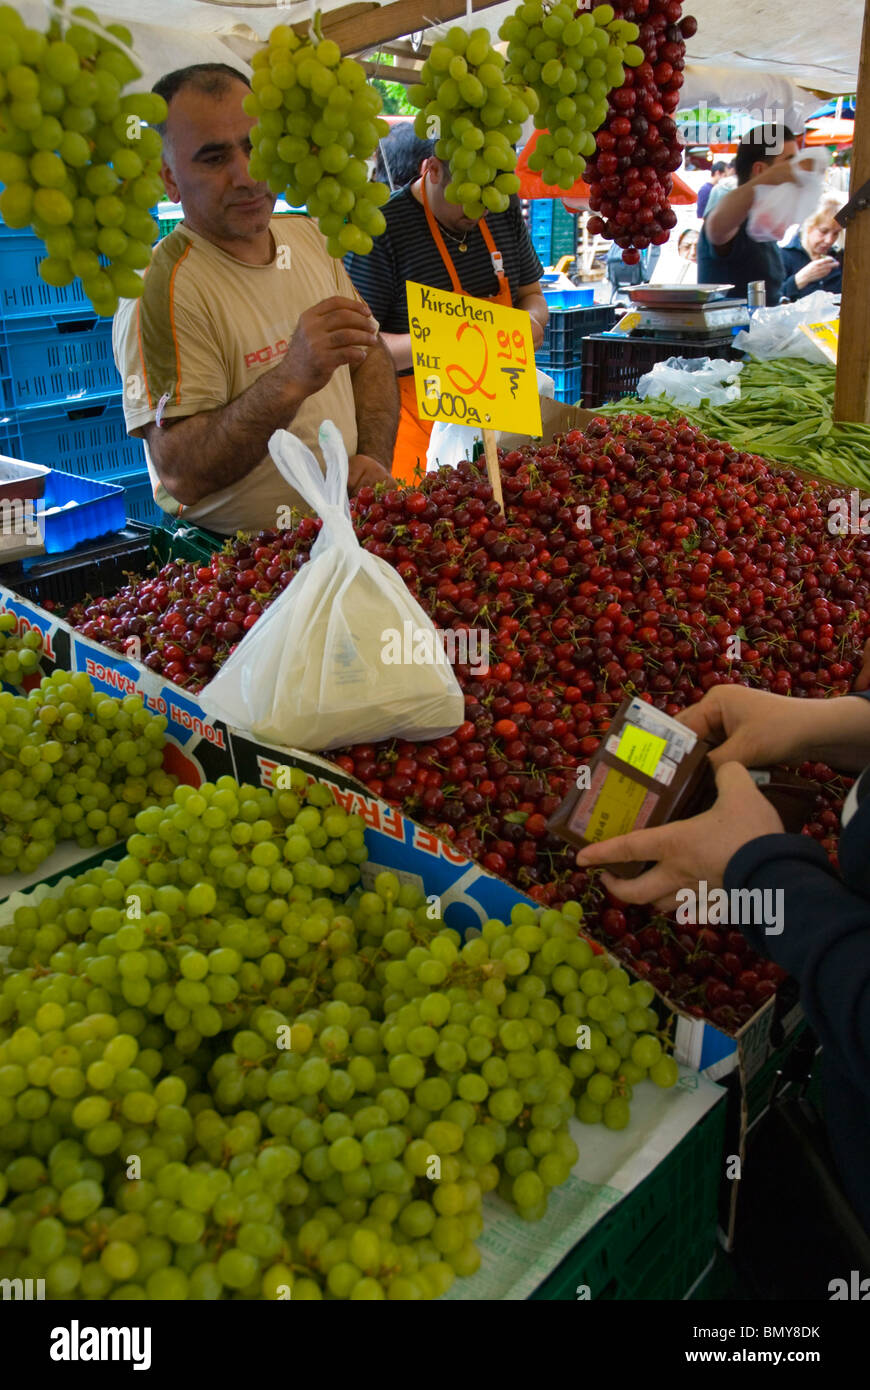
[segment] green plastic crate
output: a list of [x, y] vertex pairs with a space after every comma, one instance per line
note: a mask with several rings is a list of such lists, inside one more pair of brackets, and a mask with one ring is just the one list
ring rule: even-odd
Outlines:
[[592, 1300], [681, 1300], [706, 1269], [716, 1249], [717, 1201], [725, 1125], [725, 1096], [671, 1153], [586, 1236], [532, 1295], [532, 1300], [577, 1300], [577, 1286], [588, 1285]]
[[798, 1025], [785, 1044], [774, 1052], [751, 1079], [746, 1088], [746, 1102], [749, 1124], [753, 1123], [768, 1105], [776, 1073], [807, 1026], [803, 1020]]
[[151, 540], [161, 566], [172, 559], [209, 562], [213, 554], [222, 548], [225, 538], [198, 527], [183, 525], [179, 528], [153, 527], [151, 534]]

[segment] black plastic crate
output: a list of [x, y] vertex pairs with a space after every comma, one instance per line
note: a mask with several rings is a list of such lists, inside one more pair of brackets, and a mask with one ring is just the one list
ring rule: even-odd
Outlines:
[[733, 348], [733, 334], [700, 338], [687, 335], [667, 339], [598, 335], [585, 336], [582, 341], [582, 407], [592, 410], [603, 404], [633, 393], [641, 377], [650, 371], [655, 363], [673, 356], [689, 358], [706, 356], [731, 360], [742, 357], [741, 353]]
[[542, 344], [536, 355], [536, 362], [543, 371], [552, 366], [561, 370], [580, 365], [582, 339], [591, 334], [600, 334], [612, 327], [617, 317], [617, 310], [608, 304], [564, 309], [550, 309], [549, 319]]
[[126, 528], [108, 538], [84, 545], [57, 558], [52, 557], [0, 567], [0, 585], [41, 605], [48, 601], [62, 610], [86, 597], [101, 597], [114, 592], [124, 584], [126, 575], [131, 572], [142, 574], [152, 565], [159, 568], [171, 559], [207, 563], [212, 550], [220, 548], [221, 541], [217, 537], [212, 544], [205, 544], [205, 533], [194, 532], [189, 539], [184, 533], [129, 522]]

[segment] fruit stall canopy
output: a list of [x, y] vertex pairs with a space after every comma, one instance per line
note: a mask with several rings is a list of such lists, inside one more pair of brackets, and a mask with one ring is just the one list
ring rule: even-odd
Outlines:
[[[426, 28], [429, 24], [462, 19], [466, 12], [465, 0], [398, 0], [380, 5], [332, 0], [289, 0], [268, 4], [229, 0], [91, 0], [95, 11], [130, 24], [151, 71], [166, 56], [164, 68], [215, 54], [226, 43], [243, 56], [253, 36], [264, 38], [276, 23], [305, 24], [318, 8], [324, 13], [324, 29], [347, 51], [357, 51]], [[776, 78], [788, 78], [806, 88], [829, 95], [856, 91], [863, 6], [855, 0], [792, 0], [788, 7], [778, 0], [685, 0], [684, 12], [696, 15], [699, 31], [688, 43], [687, 65], [736, 69], [744, 78], [747, 69]], [[520, 0], [488, 6], [484, 0], [472, 0], [474, 11], [486, 11], [477, 22], [494, 29]], [[42, 0], [23, 0], [19, 7], [25, 12]], [[153, 51], [155, 43], [167, 50], [159, 59]]]

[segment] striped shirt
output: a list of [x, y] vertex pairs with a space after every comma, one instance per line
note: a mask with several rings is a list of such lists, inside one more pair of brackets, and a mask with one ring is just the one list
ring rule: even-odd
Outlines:
[[[352, 282], [377, 319], [382, 332], [405, 335], [410, 331], [405, 284], [408, 279], [441, 290], [452, 291], [452, 282], [428, 226], [423, 206], [413, 197], [410, 184], [393, 195], [383, 209], [388, 229], [374, 240], [373, 250], [365, 256], [350, 253], [344, 260]], [[517, 198], [513, 198], [506, 213], [487, 214], [486, 221], [496, 246], [503, 257], [503, 267], [515, 302], [519, 287], [538, 282], [544, 270], [530, 239]], [[465, 294], [489, 299], [499, 291], [498, 282], [480, 228], [475, 226], [467, 235], [467, 251], [461, 252], [449, 232], [443, 237]]]

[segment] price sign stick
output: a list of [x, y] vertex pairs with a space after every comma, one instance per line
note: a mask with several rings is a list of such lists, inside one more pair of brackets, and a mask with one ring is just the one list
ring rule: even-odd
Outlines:
[[490, 429], [482, 430], [488, 478], [493, 490], [493, 494], [501, 512], [504, 516], [505, 511], [499, 465], [494, 431]]

